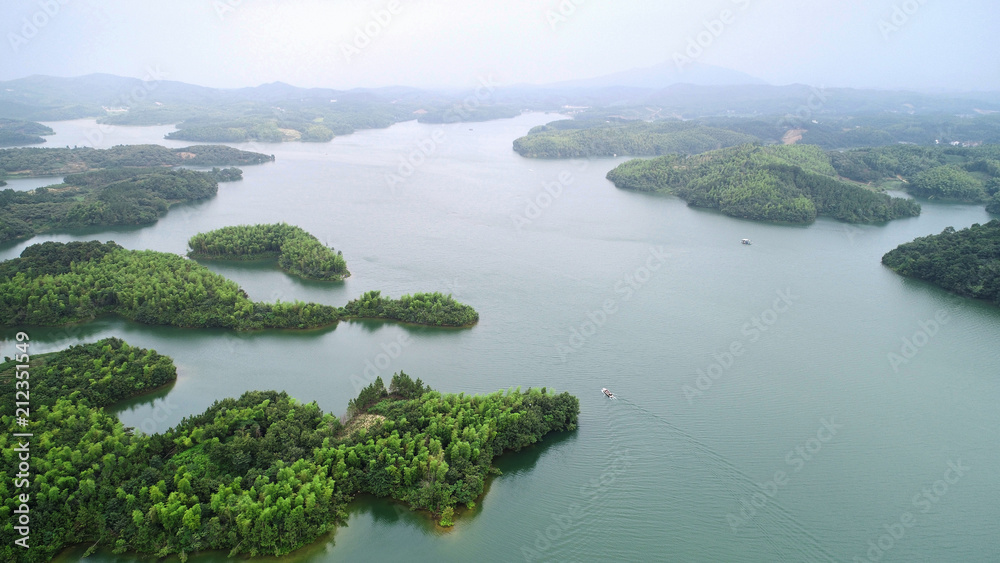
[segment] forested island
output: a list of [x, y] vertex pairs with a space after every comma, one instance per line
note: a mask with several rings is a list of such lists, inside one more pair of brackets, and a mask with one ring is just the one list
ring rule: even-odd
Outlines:
[[0, 118], [0, 147], [30, 144], [37, 144], [44, 143], [45, 139], [41, 136], [53, 135], [54, 131], [50, 127], [34, 122], [15, 119]]
[[1000, 306], [1000, 220], [993, 220], [985, 224], [975, 224], [968, 228], [957, 231], [950, 226], [939, 234], [919, 238], [899, 246], [882, 257], [882, 263], [902, 275], [930, 282], [956, 294], [989, 301]]
[[438, 292], [430, 293], [418, 293], [411, 295], [404, 295], [397, 300], [381, 296], [381, 291], [368, 291], [359, 298], [348, 303], [343, 309], [345, 316], [362, 319], [384, 319], [426, 325], [459, 327], [470, 326], [478, 322], [480, 316], [472, 307], [458, 302], [449, 295], [444, 295]]
[[149, 225], [156, 222], [173, 204], [197, 201], [214, 197], [217, 193], [219, 181], [233, 181], [242, 179], [242, 171], [236, 168], [220, 169], [204, 172], [181, 169], [149, 168], [113, 168], [67, 175], [63, 183], [28, 191], [0, 190], [0, 242], [31, 236], [35, 234], [75, 228], [99, 226]]
[[325, 142], [333, 139], [335, 132], [344, 133], [354, 132], [351, 126], [327, 124], [322, 122], [302, 121], [262, 117], [244, 117], [235, 119], [217, 118], [201, 118], [187, 120], [177, 125], [178, 130], [166, 134], [165, 139], [204, 142], [277, 142], [290, 141]]
[[457, 103], [440, 107], [431, 106], [430, 109], [424, 109], [417, 117], [417, 121], [421, 123], [438, 123], [442, 124], [462, 122], [476, 122], [512, 118], [522, 114], [521, 106], [506, 104], [497, 104], [483, 105], [477, 99], [475, 104]]
[[208, 108], [199, 105], [141, 106], [119, 114], [102, 117], [100, 122], [124, 125], [176, 124], [177, 130], [166, 134], [166, 139], [205, 142], [283, 142], [287, 141], [320, 142], [330, 141], [336, 135], [347, 135], [359, 129], [384, 128], [398, 122], [415, 118], [413, 111], [418, 107], [408, 103], [401, 104], [377, 99], [372, 96], [344, 95], [340, 93], [333, 98], [285, 99], [278, 105], [258, 101]]
[[274, 161], [274, 156], [241, 150], [221, 145], [201, 145], [172, 149], [158, 145], [145, 144], [141, 145], [120, 145], [105, 149], [96, 149], [89, 147], [65, 148], [16, 148], [0, 150], [0, 168], [10, 177], [56, 176], [83, 172], [98, 169], [133, 167], [170, 167], [182, 165], [195, 166], [238, 166], [264, 163]]
[[282, 270], [306, 279], [329, 281], [338, 281], [350, 275], [341, 252], [324, 245], [314, 236], [300, 228], [283, 223], [271, 224], [245, 225], [226, 227], [193, 236], [188, 243], [190, 257], [196, 259], [225, 260], [255, 260], [276, 259]]
[[268, 328], [315, 328], [333, 325], [340, 320], [374, 318], [443, 326], [468, 326], [479, 319], [475, 309], [438, 294], [415, 294], [396, 301], [379, 297], [377, 306], [359, 307], [353, 302], [344, 307], [298, 302], [273, 304], [253, 302], [236, 283], [191, 260], [165, 252], [127, 250], [112, 242], [89, 241], [64, 243], [50, 242], [27, 246], [18, 258], [0, 262], [0, 326], [56, 326], [86, 321], [104, 314], [115, 314], [132, 321], [147, 324], [197, 328], [216, 327], [249, 330]]
[[620, 122], [601, 122], [574, 120], [563, 120], [532, 128], [527, 135], [514, 140], [513, 150], [522, 156], [536, 158], [563, 158], [608, 157], [616, 155], [643, 156], [657, 156], [667, 154], [695, 154], [725, 147], [757, 141], [754, 136], [719, 128], [706, 126], [698, 123], [667, 120], [652, 122], [638, 121]]
[[[13, 392], [0, 398], [0, 416], [6, 431], [0, 438], [5, 463], [0, 470], [0, 483], [9, 488], [17, 469], [14, 432], [32, 433], [31, 443], [44, 446], [33, 450], [29, 498], [31, 530], [28, 551], [15, 544], [12, 514], [20, 504], [16, 494], [4, 494], [1, 556], [9, 561], [47, 562], [66, 546], [85, 542], [121, 553], [132, 551], [163, 557], [177, 553], [183, 562], [194, 551], [226, 550], [232, 555], [281, 555], [306, 545], [345, 520], [347, 503], [360, 493], [393, 499], [433, 515], [442, 526], [452, 526], [457, 505], [475, 506], [496, 456], [534, 444], [551, 432], [575, 430], [580, 406], [576, 397], [534, 389], [470, 396], [440, 393], [401, 372], [394, 376], [387, 390], [380, 377], [351, 401], [347, 422], [276, 391], [249, 391], [238, 399], [224, 399], [162, 434], [149, 435], [127, 428], [104, 408], [176, 378], [171, 359], [113, 338], [57, 352], [32, 357], [30, 422], [25, 428], [16, 424]], [[13, 387], [15, 362], [0, 364], [0, 381]]]
[[817, 147], [806, 145], [753, 145], [747, 144], [692, 156], [669, 155], [646, 160], [636, 159], [624, 162], [606, 175], [618, 188], [672, 194], [686, 200], [692, 206], [713, 208], [731, 216], [756, 220], [807, 223], [822, 215], [850, 222], [877, 222], [918, 215], [921, 207], [911, 200], [891, 197], [838, 179], [828, 154]]

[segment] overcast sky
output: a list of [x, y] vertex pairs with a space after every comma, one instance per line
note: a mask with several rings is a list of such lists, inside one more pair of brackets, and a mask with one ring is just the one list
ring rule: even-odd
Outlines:
[[295, 85], [340, 88], [393, 85], [473, 87], [480, 77], [492, 76], [498, 84], [541, 83], [595, 76], [674, 60], [679, 57], [741, 71], [773, 84], [803, 83], [824, 86], [926, 89], [1000, 90], [1000, 21], [995, 0], [827, 0], [661, 0], [653, 1], [603, 0], [412, 0], [368, 1], [316, 0], [7, 0], [0, 5], [0, 30], [5, 36], [0, 59], [0, 80], [36, 74], [71, 76], [100, 72], [143, 78], [149, 68], [158, 68], [168, 79], [215, 87], [242, 87], [282, 80]]

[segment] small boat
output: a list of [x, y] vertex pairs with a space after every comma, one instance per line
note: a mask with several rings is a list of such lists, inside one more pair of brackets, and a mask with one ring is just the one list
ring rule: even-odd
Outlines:
[[747, 238], [743, 238], [742, 240], [741, 238], [741, 243], [745, 245], [750, 245], [752, 244], [751, 240]]
[[609, 398], [611, 399], [615, 399], [616, 397], [606, 388], [602, 388], [602, 392]]

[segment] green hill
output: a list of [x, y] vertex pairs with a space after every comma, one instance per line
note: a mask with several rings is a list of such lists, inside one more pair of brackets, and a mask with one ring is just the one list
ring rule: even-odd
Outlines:
[[729, 146], [756, 141], [755, 137], [743, 133], [681, 121], [635, 122], [606, 122], [564, 120], [533, 128], [528, 135], [517, 139], [513, 143], [513, 148], [521, 156], [536, 158], [561, 158], [610, 157], [614, 155], [653, 156], [668, 154], [693, 154]]
[[35, 122], [12, 119], [0, 118], [0, 147], [19, 145], [44, 143], [45, 141], [42, 136], [55, 134], [50, 127]]
[[807, 223], [822, 215], [850, 222], [877, 222], [920, 214], [920, 206], [909, 200], [890, 197], [838, 179], [828, 155], [818, 147], [806, 145], [742, 145], [688, 157], [671, 155], [645, 160], [636, 159], [623, 163], [608, 173], [608, 177], [618, 188], [671, 194], [685, 199], [690, 205], [718, 209], [727, 215], [756, 220]]
[[903, 244], [883, 256], [882, 263], [902, 275], [931, 282], [949, 291], [968, 297], [987, 300], [1000, 305], [1000, 220], [993, 220], [985, 224], [975, 224], [968, 228], [957, 231], [950, 226], [940, 234], [918, 238], [911, 242]]
[[917, 197], [974, 203], [988, 202], [1000, 192], [1000, 145], [984, 145], [975, 147], [898, 145], [894, 146], [860, 149], [831, 153], [831, 161], [839, 175], [855, 181], [872, 183], [876, 185], [903, 182], [902, 187]]

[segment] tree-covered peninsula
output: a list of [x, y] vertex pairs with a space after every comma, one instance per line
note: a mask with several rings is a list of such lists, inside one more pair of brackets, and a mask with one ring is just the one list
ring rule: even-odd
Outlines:
[[0, 118], [0, 147], [31, 144], [37, 144], [44, 143], [45, 139], [42, 136], [55, 134], [50, 127], [34, 122], [15, 119]]
[[985, 224], [975, 224], [968, 228], [957, 231], [950, 226], [939, 234], [919, 238], [899, 246], [882, 256], [882, 263], [899, 274], [930, 282], [959, 295], [990, 301], [1000, 306], [1000, 220], [993, 220]]
[[276, 259], [280, 267], [287, 272], [308, 279], [330, 281], [338, 281], [349, 275], [342, 253], [326, 246], [315, 237], [299, 227], [280, 223], [272, 224], [245, 225], [226, 227], [193, 236], [188, 243], [190, 257], [196, 259], [223, 260], [255, 260]]
[[668, 154], [695, 154], [715, 149], [757, 141], [756, 137], [742, 133], [692, 122], [667, 120], [652, 122], [641, 121], [611, 122], [588, 120], [563, 120], [532, 128], [527, 135], [514, 140], [513, 149], [522, 156], [536, 158], [564, 158], [609, 157], [616, 155], [645, 156], [656, 156]]
[[687, 157], [670, 155], [649, 159], [633, 159], [608, 172], [607, 176], [618, 188], [671, 194], [683, 198], [692, 206], [718, 209], [727, 215], [756, 220], [807, 223], [822, 215], [850, 222], [877, 222], [918, 215], [921, 207], [911, 200], [890, 197], [838, 179], [828, 155], [818, 147], [806, 145], [743, 145]]
[[974, 203], [993, 202], [1000, 191], [1000, 145], [986, 145], [974, 147], [948, 146], [923, 146], [901, 145], [831, 153], [831, 162], [840, 176], [859, 182], [868, 182], [878, 185], [893, 185], [921, 198]]
[[16, 148], [0, 150], [0, 170], [5, 171], [8, 177], [57, 176], [99, 169], [112, 168], [194, 166], [241, 166], [274, 161], [274, 156], [241, 150], [221, 145], [203, 145], [172, 149], [158, 145], [120, 145], [105, 149], [97, 149], [89, 147], [65, 148]]
[[63, 183], [28, 191], [0, 190], [0, 242], [26, 237], [39, 233], [94, 226], [148, 225], [156, 222], [173, 204], [203, 200], [214, 197], [218, 190], [218, 182], [242, 179], [242, 171], [234, 168], [202, 172], [185, 169], [143, 168], [114, 168], [67, 175]]
[[[482, 494], [496, 456], [539, 442], [547, 433], [575, 430], [580, 406], [576, 397], [534, 389], [471, 396], [439, 393], [403, 373], [395, 374], [387, 390], [380, 377], [352, 401], [346, 425], [313, 403], [304, 404], [276, 391], [251, 391], [236, 399], [225, 399], [163, 433], [148, 435], [125, 426], [104, 408], [175, 377], [170, 359], [113, 338], [31, 358], [31, 379], [12, 361], [0, 365], [0, 381], [12, 388], [16, 382], [29, 382], [33, 395], [29, 416], [17, 413], [13, 392], [0, 397], [0, 418], [6, 431], [0, 437], [0, 486], [3, 490], [0, 556], [9, 561], [45, 562], [66, 546], [84, 543], [122, 553], [132, 551], [163, 557], [176, 553], [183, 562], [194, 551], [225, 550], [232, 555], [282, 555], [308, 544], [346, 519], [346, 504], [360, 493], [390, 498], [431, 514], [445, 526], [452, 525], [458, 505], [472, 506]], [[24, 483], [15, 480], [19, 442], [14, 433], [30, 433], [32, 465]], [[27, 507], [28, 534], [15, 529], [14, 513]], [[17, 415], [27, 419], [25, 426], [18, 425]]]
[[346, 307], [298, 302], [269, 304], [252, 301], [236, 283], [191, 260], [171, 253], [127, 250], [112, 242], [91, 241], [63, 243], [47, 242], [26, 247], [20, 257], [0, 263], [0, 326], [55, 326], [87, 321], [104, 314], [115, 314], [132, 321], [148, 324], [198, 328], [215, 327], [249, 330], [268, 328], [315, 328], [333, 325], [340, 320], [373, 318], [442, 326], [467, 326], [479, 319], [475, 310], [439, 294], [418, 294], [398, 300], [381, 299], [377, 307], [360, 308], [350, 304]]

